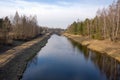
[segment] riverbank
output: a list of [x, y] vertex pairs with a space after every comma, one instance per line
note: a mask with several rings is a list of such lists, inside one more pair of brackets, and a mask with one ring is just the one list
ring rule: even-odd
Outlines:
[[25, 68], [26, 68], [26, 66], [29, 60], [34, 57], [39, 50], [47, 43], [47, 41], [49, 38], [51, 34], [49, 34], [49, 33], [41, 37], [39, 37], [31, 41], [29, 41], [25, 43], [24, 43], [21, 45], [13, 48], [7, 51], [2, 54], [0, 54], [0, 80], [19, 80], [21, 78]]
[[86, 47], [94, 51], [96, 51], [100, 53], [104, 53], [119, 61], [120, 63], [120, 41], [115, 43], [116, 42], [113, 42], [109, 40], [99, 40], [89, 39], [88, 37], [84, 37], [79, 35], [73, 35], [65, 33], [63, 35], [75, 41], [76, 42], [77, 42], [84, 46], [88, 46]]

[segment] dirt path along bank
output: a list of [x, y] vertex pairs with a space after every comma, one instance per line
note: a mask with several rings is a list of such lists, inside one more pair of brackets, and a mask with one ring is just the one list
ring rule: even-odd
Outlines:
[[26, 68], [26, 66], [29, 60], [34, 57], [39, 50], [47, 43], [47, 41], [49, 38], [51, 34], [49, 33], [47, 34], [42, 37], [40, 37], [31, 41], [25, 43], [21, 45], [11, 49], [0, 55], [0, 80], [19, 80], [21, 78], [25, 68]]

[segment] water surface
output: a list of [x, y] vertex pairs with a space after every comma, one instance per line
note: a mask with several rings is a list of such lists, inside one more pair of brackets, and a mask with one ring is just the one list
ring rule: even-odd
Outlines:
[[120, 64], [116, 61], [105, 55], [93, 52], [89, 50], [85, 47], [83, 47], [80, 45], [70, 40], [63, 36], [52, 35], [45, 47], [43, 47], [33, 59], [29, 62], [27, 67], [23, 75], [23, 76], [22, 80], [120, 80]]

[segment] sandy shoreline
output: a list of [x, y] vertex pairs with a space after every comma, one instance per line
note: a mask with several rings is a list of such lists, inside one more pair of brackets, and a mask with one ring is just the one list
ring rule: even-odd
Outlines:
[[108, 40], [97, 40], [89, 39], [86, 37], [85, 37], [78, 35], [73, 35], [65, 33], [66, 34], [62, 34], [65, 36], [75, 41], [76, 42], [77, 42], [84, 46], [88, 46], [86, 47], [94, 51], [96, 51], [100, 53], [104, 53], [110, 56], [111, 57], [112, 57], [118, 61], [120, 62], [120, 42], [117, 42], [115, 43]]
[[29, 60], [34, 57], [39, 50], [47, 43], [47, 41], [49, 38], [51, 34], [47, 34], [42, 37], [40, 37], [31, 41], [25, 43], [21, 45], [9, 50], [4, 53], [5, 54], [0, 55], [0, 80], [19, 80], [21, 78], [24, 71]]

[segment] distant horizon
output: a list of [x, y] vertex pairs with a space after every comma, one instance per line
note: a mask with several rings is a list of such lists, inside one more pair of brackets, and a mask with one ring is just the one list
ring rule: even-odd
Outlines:
[[99, 1], [93, 0], [75, 0], [57, 0], [2, 0], [4, 1], [0, 1], [0, 6], [1, 4], [0, 11], [1, 9], [0, 18], [6, 17], [4, 16], [8, 16], [10, 17], [15, 15], [16, 11], [20, 14], [18, 15], [23, 15], [25, 14], [27, 16], [33, 15], [32, 16], [36, 15], [37, 17], [38, 23], [40, 26], [44, 26], [52, 28], [61, 28], [66, 29], [69, 24], [70, 26], [70, 24], [78, 19], [81, 21], [82, 21], [87, 18], [92, 18], [96, 16], [96, 12], [98, 9], [107, 8], [114, 0], [106, 0], [108, 1], [103, 0]]

